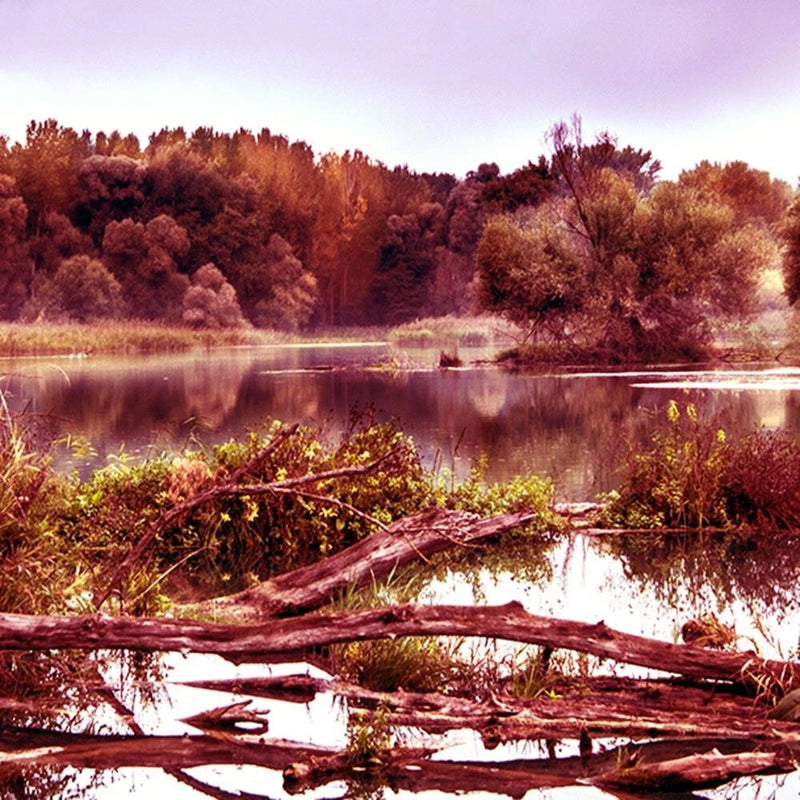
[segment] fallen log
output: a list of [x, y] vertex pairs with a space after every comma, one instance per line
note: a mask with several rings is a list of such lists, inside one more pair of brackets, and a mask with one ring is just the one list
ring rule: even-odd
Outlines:
[[108, 769], [131, 767], [182, 769], [209, 764], [244, 764], [260, 766], [281, 771], [296, 761], [331, 755], [336, 751], [327, 748], [280, 740], [248, 740], [235, 736], [185, 735], [181, 736], [110, 735], [72, 734], [4, 727], [0, 732], [0, 767], [11, 765], [70, 765], [77, 768]]
[[668, 643], [617, 631], [600, 622], [594, 624], [544, 617], [528, 613], [519, 602], [513, 602], [502, 606], [478, 607], [409, 604], [375, 609], [276, 619], [261, 624], [233, 625], [186, 620], [88, 615], [70, 617], [0, 614], [0, 649], [13, 650], [61, 649], [66, 648], [89, 650], [119, 648], [137, 651], [166, 651], [216, 653], [235, 663], [269, 660], [270, 656], [345, 642], [419, 635], [495, 638], [562, 649], [568, 649], [660, 671], [696, 678], [731, 682], [763, 690], [766, 685], [779, 686], [783, 692], [800, 685], [800, 662], [766, 660], [751, 652], [718, 652], [690, 645]]
[[766, 705], [743, 701], [741, 696], [716, 684], [694, 685], [673, 681], [641, 680], [610, 678], [588, 679], [574, 694], [565, 689], [559, 698], [523, 698], [499, 692], [481, 701], [439, 693], [377, 692], [337, 679], [333, 680], [296, 675], [277, 678], [254, 678], [212, 681], [191, 681], [183, 685], [251, 696], [309, 702], [317, 692], [330, 692], [349, 701], [352, 707], [375, 710], [380, 706], [388, 724], [423, 730], [434, 735], [460, 729], [477, 729], [487, 749], [512, 741], [532, 740], [622, 737], [633, 739], [661, 737], [680, 737], [685, 741], [703, 739], [718, 745], [723, 742], [800, 744], [800, 728], [791, 724], [774, 722], [768, 719]]
[[399, 520], [333, 556], [305, 567], [283, 574], [236, 594], [180, 607], [178, 612], [236, 619], [240, 621], [275, 616], [295, 615], [318, 609], [349, 587], [359, 587], [386, 577], [407, 564], [424, 559], [454, 546], [469, 546], [533, 522], [537, 515], [532, 512], [509, 513], [483, 519], [474, 514], [433, 508]]
[[[22, 769], [31, 765], [81, 768], [99, 770], [131, 767], [164, 768], [173, 774], [179, 770], [211, 764], [249, 765], [284, 772], [287, 790], [298, 791], [339, 779], [378, 777], [384, 785], [415, 792], [436, 790], [453, 794], [480, 791], [520, 798], [530, 790], [572, 785], [593, 781], [600, 785], [607, 779], [612, 787], [619, 756], [615, 750], [584, 758], [576, 757], [515, 760], [486, 763], [435, 761], [427, 759], [431, 749], [411, 748], [393, 748], [381, 754], [380, 764], [364, 767], [351, 763], [346, 754], [326, 748], [279, 740], [246, 740], [240, 737], [182, 736], [140, 736], [68, 734], [6, 727], [0, 733], [0, 766], [6, 774], [13, 768]], [[735, 750], [713, 763], [717, 781], [726, 775], [752, 774], [756, 771], [788, 771], [794, 767], [789, 761], [772, 753], [742, 753]], [[633, 749], [640, 764], [671, 774], [676, 763], [697, 758], [696, 754], [685, 755], [693, 743], [683, 741], [644, 744]], [[752, 772], [734, 771], [732, 766], [745, 764]]]
[[748, 775], [773, 774], [794, 771], [797, 767], [790, 758], [775, 752], [758, 753], [754, 752], [724, 755], [715, 749], [710, 752], [658, 763], [639, 763], [610, 772], [593, 779], [592, 783], [602, 788], [619, 788], [653, 792], [685, 792], [697, 789], [709, 789], [718, 787], [736, 778]]

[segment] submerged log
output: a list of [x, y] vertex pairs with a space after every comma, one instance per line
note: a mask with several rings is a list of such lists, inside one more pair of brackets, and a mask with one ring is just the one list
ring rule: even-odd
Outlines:
[[509, 513], [483, 519], [474, 514], [434, 508], [399, 520], [335, 555], [313, 564], [278, 576], [239, 593], [183, 607], [180, 611], [208, 615], [234, 617], [238, 620], [255, 619], [273, 615], [286, 616], [315, 610], [330, 602], [332, 598], [349, 587], [359, 587], [386, 577], [399, 568], [455, 546], [469, 546], [535, 521], [537, 515], [532, 512]]
[[689, 645], [673, 644], [616, 631], [601, 622], [594, 624], [544, 617], [528, 613], [519, 602], [513, 602], [502, 606], [478, 607], [409, 604], [382, 608], [270, 620], [262, 624], [234, 625], [170, 619], [111, 617], [96, 615], [67, 617], [0, 614], [0, 650], [26, 650], [71, 648], [87, 650], [118, 648], [140, 651], [167, 651], [215, 653], [237, 663], [269, 660], [273, 655], [351, 641], [421, 635], [487, 637], [576, 651], [660, 671], [763, 688], [767, 685], [780, 686], [785, 692], [800, 683], [800, 663], [764, 659], [751, 652], [717, 652]]
[[580, 691], [570, 692], [568, 686], [558, 698], [523, 698], [499, 692], [481, 701], [439, 693], [395, 692], [377, 692], [337, 679], [324, 679], [298, 675], [279, 678], [257, 678], [214, 681], [190, 681], [186, 685], [253, 696], [308, 701], [318, 692], [329, 692], [347, 700], [351, 707], [374, 710], [380, 706], [388, 724], [418, 729], [434, 734], [460, 729], [478, 730], [487, 749], [512, 741], [531, 740], [624, 737], [635, 739], [680, 736], [685, 742], [701, 739], [718, 744], [722, 742], [800, 744], [800, 727], [768, 720], [765, 705], [744, 701], [740, 695], [717, 684], [691, 685], [678, 681], [601, 678], [584, 680]]

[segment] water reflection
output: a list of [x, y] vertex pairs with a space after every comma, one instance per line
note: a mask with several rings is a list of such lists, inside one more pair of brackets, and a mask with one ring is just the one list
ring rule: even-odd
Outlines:
[[[248, 697], [189, 686], [186, 681], [293, 674], [300, 669], [324, 677], [321, 671], [299, 665], [233, 665], [213, 656], [172, 654], [155, 666], [147, 657], [135, 656], [125, 661], [111, 659], [102, 666], [104, 682], [130, 710], [144, 734], [122, 746], [109, 736], [76, 742], [59, 732], [102, 734], [130, 732], [107, 712], [108, 696], [97, 692], [98, 681], [80, 678], [80, 714], [51, 718], [25, 720], [4, 713], [0, 718], [0, 751], [15, 752], [21, 742], [31, 749], [31, 763], [24, 769], [7, 764], [0, 773], [0, 790], [9, 796], [112, 798], [125, 794], [179, 797], [220, 796], [264, 796], [287, 799], [293, 795], [284, 785], [281, 770], [297, 756], [276, 745], [281, 740], [300, 742], [296, 751], [345, 746], [346, 710], [330, 693], [303, 704], [255, 697], [259, 709], [269, 708], [269, 732], [261, 742], [242, 742], [203, 736], [179, 721], [187, 716]], [[688, 617], [710, 610], [735, 618], [740, 634], [760, 636], [759, 647], [765, 656], [796, 645], [800, 574], [800, 550], [782, 538], [723, 536], [622, 536], [578, 537], [526, 541], [520, 537], [495, 549], [468, 551], [458, 573], [444, 577], [425, 596], [443, 602], [475, 602], [475, 580], [481, 578], [480, 601], [495, 604], [517, 599], [535, 613], [593, 622], [603, 619], [611, 627], [669, 641]], [[575, 796], [576, 782], [586, 774], [574, 741], [560, 745], [557, 759], [546, 759], [532, 742], [502, 751], [487, 751], [475, 740], [460, 734], [444, 738], [448, 746], [437, 761], [411, 774], [399, 774], [392, 788], [371, 787], [390, 796], [410, 797], [434, 789], [449, 796], [479, 791], [520, 796], [527, 791], [549, 791], [554, 798]], [[744, 782], [708, 796], [748, 799], [765, 796], [771, 785], [792, 791], [799, 784], [796, 775]], [[348, 787], [332, 783], [301, 794], [305, 798], [344, 796]], [[696, 741], [646, 743], [654, 758], [662, 747], [694, 752]], [[614, 766], [614, 748], [592, 757], [592, 769]], [[62, 670], [65, 682], [52, 696], [72, 697], [71, 675]]]
[[[101, 465], [123, 445], [127, 452], [143, 457], [153, 450], [184, 447], [194, 437], [207, 445], [239, 435], [271, 418], [322, 425], [334, 436], [354, 407], [374, 407], [379, 419], [393, 417], [415, 438], [429, 467], [435, 463], [463, 476], [475, 458], [487, 454], [491, 481], [529, 472], [554, 477], [558, 499], [587, 500], [617, 484], [614, 467], [629, 444], [641, 448], [664, 418], [660, 413], [670, 398], [695, 402], [702, 417], [714, 417], [733, 434], [746, 433], [761, 424], [800, 430], [800, 397], [798, 377], [785, 371], [649, 373], [513, 373], [488, 366], [444, 371], [432, 368], [433, 353], [400, 353], [383, 344], [369, 346], [256, 348], [175, 356], [5, 361], [2, 385], [13, 408], [47, 415], [56, 429], [86, 435], [99, 453], [93, 465]], [[421, 368], [394, 370], [394, 363], [410, 364], [413, 358]], [[390, 366], [383, 369], [361, 369], [376, 363]], [[465, 360], [482, 354], [463, 351]]]

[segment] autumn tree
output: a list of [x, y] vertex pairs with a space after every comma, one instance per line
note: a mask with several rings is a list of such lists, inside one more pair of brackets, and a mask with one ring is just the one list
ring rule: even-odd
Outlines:
[[768, 236], [758, 228], [737, 226], [731, 207], [703, 196], [698, 190], [675, 183], [661, 183], [647, 194], [650, 155], [629, 150], [621, 163], [639, 165], [641, 180], [628, 167], [618, 170], [604, 164], [615, 163], [604, 141], [600, 151], [592, 149], [585, 159], [585, 146], [562, 125], [553, 130], [554, 158], [566, 188], [563, 198], [551, 198], [526, 217], [494, 219], [484, 234], [477, 256], [483, 306], [526, 326], [532, 337], [550, 336], [584, 349], [591, 348], [599, 357], [612, 360], [690, 355], [709, 340], [708, 314], [741, 315], [749, 310], [759, 273], [775, 254]]
[[182, 304], [183, 297], [190, 284], [189, 279], [179, 271], [178, 261], [189, 252], [190, 244], [186, 231], [169, 216], [162, 214], [144, 225], [129, 219], [118, 222], [110, 222], [106, 228], [102, 244], [103, 260], [122, 286], [131, 316], [151, 319], [180, 320], [183, 311]]
[[722, 165], [703, 160], [692, 169], [680, 173], [679, 183], [697, 190], [704, 196], [728, 205], [733, 209], [737, 223], [750, 223], [761, 224], [773, 228], [781, 223], [787, 212], [792, 200], [792, 189], [786, 182], [771, 178], [768, 172], [751, 168], [744, 161], [735, 161]]
[[213, 263], [208, 263], [196, 271], [191, 278], [192, 285], [186, 290], [183, 300], [183, 321], [194, 327], [219, 329], [224, 328], [241, 327], [246, 324], [241, 311], [235, 290]]
[[545, 157], [541, 155], [536, 165], [532, 161], [507, 175], [498, 175], [484, 183], [481, 190], [483, 199], [491, 213], [505, 212], [509, 213], [523, 207], [534, 207], [548, 197], [557, 188], [557, 179]]
[[439, 203], [428, 203], [419, 207], [415, 213], [393, 215], [388, 218], [384, 237], [381, 243], [380, 260], [372, 286], [370, 307], [373, 311], [373, 319], [391, 323], [398, 323], [420, 316], [428, 311], [433, 278], [437, 262], [437, 255], [442, 245], [444, 225], [444, 210]]
[[800, 296], [800, 197], [798, 197], [792, 205], [787, 215], [786, 220], [781, 232], [785, 247], [783, 257], [784, 289], [788, 300], [791, 305], [795, 305]]
[[69, 215], [78, 195], [78, 169], [84, 158], [91, 154], [91, 138], [88, 132], [80, 134], [68, 127], [61, 127], [53, 118], [40, 123], [33, 121], [27, 126], [25, 145], [18, 143], [12, 146], [7, 161], [9, 170], [16, 179], [19, 192], [28, 207], [28, 232], [36, 235], [47, 212], [54, 211]]
[[142, 162], [128, 156], [117, 155], [111, 156], [93, 155], [83, 161], [78, 171], [79, 198], [72, 216], [81, 229], [89, 233], [97, 245], [101, 243], [106, 225], [112, 220], [117, 221], [137, 215], [145, 201], [144, 186], [147, 169]]
[[0, 319], [17, 319], [26, 299], [31, 278], [33, 262], [30, 257], [26, 233], [28, 209], [22, 197], [18, 194], [15, 180], [9, 175], [0, 174]]
[[300, 260], [296, 257], [290, 244], [277, 234], [273, 234], [266, 249], [264, 262], [260, 266], [259, 272], [265, 288], [254, 308], [254, 322], [260, 326], [295, 331], [307, 324], [313, 315], [318, 300], [317, 281], [311, 272], [305, 270]]

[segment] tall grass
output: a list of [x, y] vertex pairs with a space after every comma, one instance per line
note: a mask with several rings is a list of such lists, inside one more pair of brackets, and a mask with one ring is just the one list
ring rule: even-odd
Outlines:
[[389, 338], [392, 343], [405, 347], [484, 347], [496, 345], [507, 345], [521, 336], [518, 328], [505, 321], [493, 316], [462, 316], [449, 315], [442, 317], [421, 319], [398, 326], [389, 331]]
[[265, 345], [317, 343], [339, 343], [387, 340], [386, 328], [377, 327], [360, 328], [356, 327], [319, 329], [297, 334], [267, 329], [237, 328], [214, 330], [136, 321], [115, 321], [117, 322], [83, 324], [73, 323], [38, 323], [24, 324], [10, 323], [0, 324], [0, 356], [51, 355], [86, 355], [94, 353], [124, 354], [185, 352], [200, 349]]
[[252, 329], [195, 330], [183, 327], [141, 322], [116, 322], [87, 324], [0, 324], [0, 355], [7, 356], [40, 355], [86, 355], [94, 353], [118, 353], [122, 354], [141, 353], [177, 352], [216, 347], [281, 343], [287, 338], [278, 332]]

